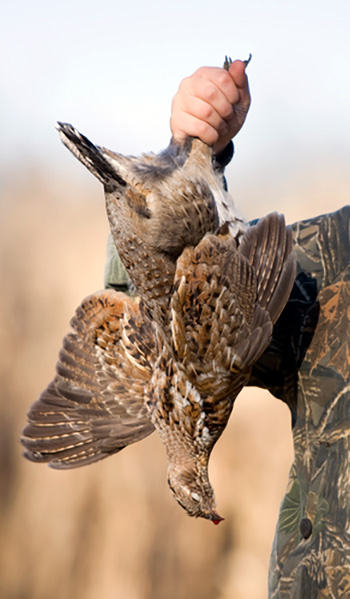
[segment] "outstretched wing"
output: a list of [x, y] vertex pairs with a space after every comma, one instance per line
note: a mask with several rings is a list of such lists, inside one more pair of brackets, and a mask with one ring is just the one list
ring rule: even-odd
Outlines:
[[29, 410], [28, 423], [22, 432], [21, 441], [25, 448], [25, 456], [32, 461], [47, 462], [54, 468], [72, 468], [96, 461], [119, 451], [126, 446], [148, 436], [154, 429], [143, 399], [145, 386], [150, 378], [154, 349], [154, 341], [150, 322], [143, 317], [138, 304], [122, 293], [107, 290], [93, 294], [84, 300], [71, 321], [72, 331], [64, 339], [56, 369], [56, 376]]

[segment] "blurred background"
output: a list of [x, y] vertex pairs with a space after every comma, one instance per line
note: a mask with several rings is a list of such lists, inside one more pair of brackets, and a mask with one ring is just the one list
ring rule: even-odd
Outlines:
[[229, 424], [212, 455], [210, 474], [224, 521], [219, 527], [186, 517], [167, 490], [165, 454], [156, 434], [103, 462], [78, 470], [60, 472], [24, 461], [18, 439], [27, 409], [53, 376], [57, 354], [76, 307], [84, 297], [103, 286], [104, 255], [108, 229], [101, 186], [63, 147], [54, 128], [56, 120], [70, 121], [95, 142], [124, 153], [156, 152], [168, 145], [171, 100], [182, 78], [203, 65], [221, 65], [225, 54], [242, 59], [254, 55], [248, 71], [253, 101], [248, 120], [235, 142], [236, 154], [227, 171], [228, 184], [239, 208], [248, 220], [277, 209], [285, 214], [288, 223], [335, 210], [349, 202], [350, 54], [349, 36], [350, 6], [347, 0], [296, 0], [287, 4], [270, 0], [220, 1], [135, 2], [62, 0], [59, 4], [35, 0], [4, 0], [0, 25], [0, 116], [1, 130], [0, 173], [1, 354], [0, 439], [0, 597], [6, 599], [97, 599], [266, 599], [268, 561], [279, 509], [293, 455], [289, 412], [281, 402], [253, 388], [239, 396]]

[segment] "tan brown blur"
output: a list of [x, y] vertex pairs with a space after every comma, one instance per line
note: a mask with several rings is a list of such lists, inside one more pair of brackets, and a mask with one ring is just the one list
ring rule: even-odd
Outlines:
[[[244, 392], [238, 399], [229, 425], [212, 456], [210, 473], [220, 512], [226, 520], [216, 527], [209, 522], [190, 519], [175, 502], [167, 488], [165, 454], [156, 434], [103, 462], [85, 468], [63, 472], [27, 462], [22, 457], [18, 438], [28, 408], [52, 377], [62, 338], [68, 330], [69, 320], [83, 297], [102, 287], [107, 226], [102, 191], [98, 185], [64, 184], [53, 175], [45, 178], [33, 171], [19, 182], [7, 186], [0, 205], [1, 323], [0, 514], [0, 597], [4, 599], [212, 599], [266, 599], [268, 561], [276, 522], [292, 456], [289, 412], [283, 404], [266, 393], [253, 389]], [[323, 190], [322, 198], [315, 193], [313, 203], [299, 196], [287, 218], [288, 222], [341, 207], [342, 199], [330, 188]], [[266, 206], [266, 212], [276, 208], [287, 213], [286, 206]], [[250, 206], [247, 217], [255, 216]], [[264, 212], [260, 204], [259, 215]]]

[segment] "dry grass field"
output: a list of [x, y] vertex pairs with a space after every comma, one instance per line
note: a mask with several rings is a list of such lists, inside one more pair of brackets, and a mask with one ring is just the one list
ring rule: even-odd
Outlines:
[[[0, 207], [1, 268], [0, 323], [1, 339], [0, 464], [0, 598], [9, 599], [266, 599], [268, 562], [279, 508], [292, 459], [292, 445], [288, 410], [281, 402], [256, 389], [245, 390], [237, 401], [228, 427], [213, 453], [210, 472], [218, 503], [218, 510], [226, 520], [216, 528], [209, 522], [190, 519], [172, 498], [166, 483], [166, 462], [163, 449], [156, 434], [104, 461], [81, 469], [60, 472], [23, 460], [18, 439], [27, 409], [52, 377], [60, 344], [76, 307], [85, 296], [102, 287], [105, 244], [108, 230], [101, 191], [98, 186], [65, 185], [57, 176], [43, 177], [34, 170], [18, 181], [4, 187]], [[322, 198], [315, 192], [308, 214], [330, 211], [340, 206], [343, 198], [332, 204], [324, 189]], [[301, 209], [305, 199], [300, 198], [289, 215], [289, 221], [305, 217]]]

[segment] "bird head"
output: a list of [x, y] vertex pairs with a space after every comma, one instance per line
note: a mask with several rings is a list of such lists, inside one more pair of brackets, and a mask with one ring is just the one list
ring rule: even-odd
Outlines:
[[200, 517], [210, 520], [215, 524], [217, 524], [224, 519], [216, 513], [216, 503], [213, 490], [208, 478], [207, 469], [197, 472], [193, 468], [192, 470], [184, 469], [179, 471], [178, 469], [170, 466], [168, 470], [168, 485], [173, 495], [181, 507], [186, 510], [189, 516], [197, 518]]

